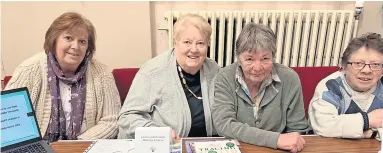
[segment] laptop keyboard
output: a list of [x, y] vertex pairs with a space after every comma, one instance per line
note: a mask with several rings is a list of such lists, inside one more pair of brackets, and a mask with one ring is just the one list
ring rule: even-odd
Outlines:
[[10, 152], [8, 153], [47, 153], [47, 152], [43, 146], [39, 143], [35, 143], [35, 144], [24, 146]]

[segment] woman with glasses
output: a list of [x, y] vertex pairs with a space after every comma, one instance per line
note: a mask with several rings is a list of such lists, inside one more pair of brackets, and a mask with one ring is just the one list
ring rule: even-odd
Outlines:
[[325, 137], [350, 138], [376, 138], [379, 140], [381, 136], [383, 116], [383, 87], [380, 80], [383, 72], [382, 68], [383, 58], [383, 39], [380, 34], [372, 33], [368, 33], [353, 39], [349, 44], [343, 54], [342, 61], [341, 70], [334, 73], [320, 81], [317, 86], [309, 107], [309, 121], [315, 133]]
[[225, 137], [234, 138], [246, 143], [278, 149], [287, 150], [291, 152], [297, 152], [303, 149], [305, 142], [301, 134], [310, 130], [305, 115], [300, 82], [298, 75], [291, 68], [274, 62], [276, 50], [276, 38], [272, 30], [267, 26], [249, 23], [242, 30], [236, 42], [236, 57], [238, 61], [222, 69], [216, 78], [215, 89], [215, 98], [212, 110], [213, 122], [218, 134]]

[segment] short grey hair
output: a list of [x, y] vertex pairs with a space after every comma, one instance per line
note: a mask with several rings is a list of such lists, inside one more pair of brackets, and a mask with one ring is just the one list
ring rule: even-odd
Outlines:
[[274, 32], [268, 27], [264, 25], [252, 23], [247, 23], [244, 27], [239, 35], [237, 40], [236, 43], [236, 49], [235, 51], [237, 56], [246, 51], [250, 52], [252, 51], [263, 50], [270, 51], [272, 52], [272, 56], [274, 57], [276, 52], [276, 38]]
[[350, 58], [351, 55], [358, 50], [363, 47], [364, 47], [368, 50], [375, 50], [381, 54], [383, 55], [383, 39], [380, 34], [374, 33], [365, 33], [360, 36], [355, 38], [351, 40], [343, 53], [342, 60], [342, 65], [345, 66]]

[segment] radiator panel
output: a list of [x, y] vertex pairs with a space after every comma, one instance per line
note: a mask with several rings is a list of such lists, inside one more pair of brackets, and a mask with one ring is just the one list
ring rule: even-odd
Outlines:
[[212, 32], [209, 50], [208, 57], [215, 60], [222, 67], [229, 65], [237, 60], [235, 52], [235, 44], [240, 32], [245, 24], [251, 22], [268, 26], [272, 29], [276, 36], [277, 46], [277, 51], [275, 55], [275, 62], [283, 64], [287, 66], [294, 67], [298, 66], [302, 67], [321, 66], [335, 66], [339, 65], [342, 54], [349, 41], [356, 36], [356, 30], [358, 25], [358, 21], [354, 19], [354, 10], [287, 10], [289, 11], [279, 10], [272, 11], [266, 10], [258, 11], [205, 11], [183, 12], [173, 11], [167, 12], [165, 18], [168, 23], [169, 47], [173, 47], [173, 25], [180, 15], [188, 13], [196, 13], [208, 20], [212, 28]]

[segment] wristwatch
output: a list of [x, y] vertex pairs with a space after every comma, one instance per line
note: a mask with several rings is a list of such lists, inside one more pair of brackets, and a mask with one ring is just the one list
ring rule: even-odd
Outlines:
[[378, 130], [376, 129], [371, 129], [373, 133], [372, 134], [370, 138], [375, 138], [377, 136], [378, 132]]

